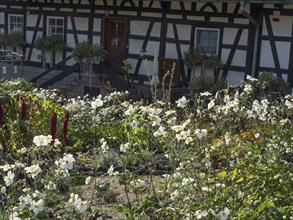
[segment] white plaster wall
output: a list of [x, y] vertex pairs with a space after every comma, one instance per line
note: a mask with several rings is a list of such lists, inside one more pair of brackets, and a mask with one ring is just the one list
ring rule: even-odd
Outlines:
[[74, 48], [76, 45], [75, 46], [74, 35], [72, 34], [67, 34], [67, 46], [70, 47]]
[[234, 18], [234, 24], [249, 24], [249, 20], [245, 18]]
[[151, 33], [151, 36], [160, 37], [161, 27], [161, 23], [155, 22]]
[[243, 80], [244, 80], [245, 74], [242, 72], [232, 71], [228, 71], [227, 78], [227, 80], [230, 84], [235, 85], [241, 85]]
[[118, 15], [126, 15], [133, 16], [137, 16], [137, 12], [135, 11], [118, 11]]
[[[27, 16], [26, 25], [27, 26], [32, 27], [36, 27], [38, 15], [33, 15], [31, 14]], [[43, 17], [42, 15], [39, 25], [39, 27], [43, 27]]]
[[166, 43], [166, 45], [165, 58], [171, 58], [178, 59], [177, 51], [176, 49], [176, 45], [171, 43]]
[[129, 53], [132, 54], [139, 54], [142, 48], [143, 44], [143, 40], [134, 39], [130, 39], [129, 44]]
[[147, 32], [148, 27], [150, 23], [151, 22], [145, 21], [138, 21], [132, 20], [130, 23], [130, 34], [136, 35], [140, 35], [145, 36]]
[[158, 54], [159, 50], [159, 46], [160, 46], [159, 42], [151, 41], [149, 41], [146, 48], [145, 48], [147, 52], [147, 55], [154, 55], [156, 51]]
[[[223, 37], [223, 44], [233, 45], [236, 35], [238, 31], [238, 29], [234, 28], [224, 28]], [[247, 45], [248, 34], [248, 30], [246, 29], [244, 29], [242, 33], [239, 41], [239, 45]]]
[[245, 67], [246, 57], [246, 51], [240, 50], [236, 50], [233, 58], [232, 61], [231, 65], [240, 66]]
[[101, 45], [101, 37], [99, 36], [93, 36], [93, 44], [96, 44]]
[[[41, 51], [34, 48], [32, 51], [31, 61], [36, 62], [40, 62], [42, 61], [37, 58], [38, 55], [41, 55]], [[26, 54], [30, 53], [29, 52], [29, 48], [26, 48]]]
[[205, 17], [203, 16], [187, 16], [188, 21], [189, 20], [200, 21], [204, 21], [205, 19]]
[[248, 37], [248, 29], [244, 29], [241, 36], [239, 41], [239, 45], [247, 45]]
[[67, 28], [68, 30], [72, 30], [73, 29], [72, 26], [71, 17], [68, 17], [67, 20]]
[[78, 39], [79, 44], [80, 43], [84, 41], [87, 41], [88, 40], [88, 36], [86, 35], [81, 35], [79, 34], [77, 35]]
[[103, 21], [99, 18], [94, 18], [94, 25], [93, 23], [94, 26], [93, 31], [98, 31], [96, 32], [101, 31], [101, 23]]
[[189, 25], [176, 25], [178, 33], [179, 40], [190, 40], [191, 32], [191, 26]]
[[[152, 8], [162, 8], [160, 6], [160, 2], [158, 1], [153, 1]], [[143, 1], [143, 5], [144, 7], [148, 7], [150, 3], [150, 1]]]
[[171, 5], [171, 9], [176, 10], [181, 9], [180, 4], [180, 2], [178, 1], [173, 1]]
[[161, 18], [162, 16], [162, 14], [160, 13], [156, 13], [146, 12], [142, 12], [142, 16], [145, 17], [156, 17]]
[[279, 57], [280, 67], [283, 69], [288, 69], [289, 67], [290, 50], [291, 43], [289, 42], [279, 42], [277, 41], [275, 42], [276, 44], [278, 56]]
[[234, 28], [224, 28], [223, 33], [223, 38], [222, 43], [225, 44], [232, 45], [236, 36], [236, 34], [238, 30]]
[[88, 31], [88, 18], [84, 18], [76, 17], [74, 18], [75, 22], [77, 31], [78, 30], [84, 31]]
[[262, 41], [261, 46], [260, 64], [260, 67], [267, 67], [274, 68], [275, 66], [273, 57], [271, 48], [270, 43], [269, 41]]
[[[293, 16], [280, 16], [280, 21], [278, 22], [273, 22], [272, 20], [272, 16], [270, 16], [270, 19], [273, 31], [273, 35], [276, 36], [286, 36], [291, 37], [292, 35], [292, 28]], [[264, 19], [263, 26], [262, 34], [265, 36], [267, 36], [268, 35], [267, 28], [265, 20], [265, 18], [262, 19]]]
[[233, 13], [234, 9], [235, 9], [236, 3], [229, 3], [227, 7], [227, 12], [229, 13]]
[[224, 23], [228, 23], [228, 18], [220, 17], [211, 17], [210, 21], [213, 22], [219, 22]]
[[230, 49], [222, 49], [221, 54], [221, 61], [224, 65], [226, 63], [230, 52]]
[[173, 38], [174, 40], [174, 32], [173, 25], [172, 24], [168, 24], [167, 31], [167, 37], [169, 38]]

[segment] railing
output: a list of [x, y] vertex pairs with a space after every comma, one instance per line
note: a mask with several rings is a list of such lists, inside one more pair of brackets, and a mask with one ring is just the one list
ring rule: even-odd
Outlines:
[[[11, 50], [8, 50], [0, 49], [0, 62], [3, 63], [19, 63], [20, 69], [20, 73], [22, 79], [23, 77], [23, 63], [25, 59], [25, 56], [15, 52]], [[2, 72], [4, 73], [6, 71], [6, 67], [4, 65]], [[16, 67], [16, 71], [18, 71], [17, 69]]]
[[35, 83], [44, 76], [48, 74], [52, 71], [59, 68], [64, 65], [66, 64], [66, 62], [72, 58], [72, 55], [70, 55], [63, 60], [51, 67], [39, 75], [35, 77], [30, 81], [34, 83]]

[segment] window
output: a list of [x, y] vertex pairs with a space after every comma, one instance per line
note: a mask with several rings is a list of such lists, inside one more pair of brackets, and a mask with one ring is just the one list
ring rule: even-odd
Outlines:
[[9, 15], [9, 33], [16, 33], [14, 32], [23, 33], [24, 31], [24, 19], [23, 15]]
[[47, 34], [50, 35], [60, 36], [63, 40], [64, 32], [64, 20], [63, 18], [49, 17], [48, 18], [48, 25]]
[[197, 36], [196, 37], [196, 45], [199, 51], [203, 53], [208, 56], [211, 56], [218, 53], [219, 35], [219, 30], [215, 29], [197, 29], [196, 32]]

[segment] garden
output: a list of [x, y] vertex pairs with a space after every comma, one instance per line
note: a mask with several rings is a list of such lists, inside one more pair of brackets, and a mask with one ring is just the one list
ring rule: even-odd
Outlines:
[[59, 95], [58, 91], [39, 89], [20, 79], [2, 82], [0, 86], [0, 220], [39, 219], [88, 219], [149, 220], [240, 219], [292, 219], [293, 213], [293, 153], [293, 94], [281, 96], [273, 100], [269, 99], [264, 88], [257, 79], [248, 76], [240, 87], [229, 86], [211, 93], [207, 91], [196, 93], [189, 100], [183, 97], [171, 104], [166, 97], [149, 103], [144, 101], [134, 102], [127, 98], [128, 92], [113, 92], [107, 96], [66, 98]]

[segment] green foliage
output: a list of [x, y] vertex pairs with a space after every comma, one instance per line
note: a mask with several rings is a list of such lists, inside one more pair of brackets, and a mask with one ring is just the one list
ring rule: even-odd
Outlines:
[[17, 48], [25, 46], [25, 42], [23, 34], [16, 32], [12, 32], [14, 33], [1, 33], [0, 36], [0, 44], [4, 44], [4, 45], [13, 47]]
[[192, 69], [193, 68], [197, 65], [202, 64], [200, 63], [204, 60], [204, 56], [198, 49], [194, 48], [189, 48], [188, 50], [184, 52], [184, 57], [183, 61], [184, 63], [187, 67]]
[[221, 61], [218, 56], [215, 56], [215, 55], [211, 57], [204, 60], [204, 64], [206, 68], [216, 71], [223, 68], [224, 66], [221, 62]]
[[74, 48], [72, 55], [76, 62], [83, 62], [87, 60], [91, 60], [92, 61], [97, 57], [100, 52], [101, 49], [98, 47], [93, 45], [88, 41], [84, 41], [80, 43]]
[[291, 89], [289, 83], [278, 77], [274, 77], [272, 72], [263, 72], [259, 77], [259, 86], [262, 91], [268, 94], [268, 93], [275, 92], [279, 92], [282, 94], [289, 94]]
[[36, 47], [38, 50], [47, 51], [62, 52], [66, 47], [65, 43], [64, 45], [63, 39], [59, 36], [53, 35], [48, 36], [38, 37], [36, 40], [36, 44], [35, 42]]
[[210, 92], [210, 93], [214, 94], [218, 91], [228, 88], [228, 84], [225, 80], [221, 78], [216, 81], [211, 77], [197, 77], [192, 80], [189, 86], [189, 90], [190, 90], [192, 94], [197, 94], [202, 93], [206, 91]]

